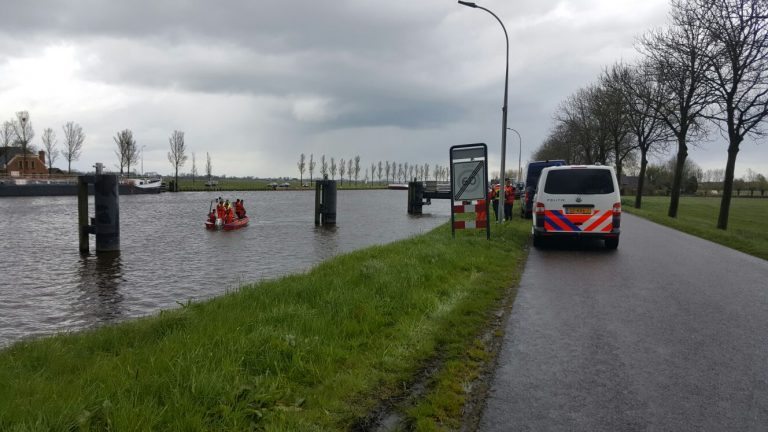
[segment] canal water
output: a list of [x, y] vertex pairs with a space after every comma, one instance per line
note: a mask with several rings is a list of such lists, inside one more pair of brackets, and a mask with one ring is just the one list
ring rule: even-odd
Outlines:
[[[82, 256], [78, 250], [76, 197], [2, 198], [0, 204], [0, 348], [23, 338], [81, 329], [146, 315], [184, 303], [220, 295], [245, 283], [301, 272], [335, 255], [376, 244], [383, 244], [428, 231], [451, 218], [448, 200], [434, 200], [432, 205], [424, 207], [424, 216], [407, 215], [407, 191], [384, 190], [362, 191], [338, 191], [337, 204], [337, 226], [333, 228], [314, 227], [314, 191], [271, 191], [137, 195], [120, 197], [121, 252], [115, 256], [96, 256], [93, 237], [90, 255]], [[219, 195], [228, 199], [243, 198], [250, 218], [249, 227], [231, 232], [210, 232], [202, 227], [212, 199]], [[92, 216], [94, 197], [89, 197]]]

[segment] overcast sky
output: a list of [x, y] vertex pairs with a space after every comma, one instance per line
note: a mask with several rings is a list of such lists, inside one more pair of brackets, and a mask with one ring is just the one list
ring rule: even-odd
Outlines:
[[[499, 170], [504, 74], [504, 39], [500, 25], [487, 12], [458, 5], [455, 0], [382, 0], [185, 1], [139, 0], [116, 2], [90, 0], [4, 2], [0, 19], [0, 119], [11, 119], [16, 111], [28, 110], [36, 133], [34, 144], [41, 148], [42, 129], [52, 127], [61, 141], [61, 125], [70, 120], [82, 125], [87, 137], [81, 158], [72, 167], [87, 171], [97, 161], [116, 169], [113, 137], [120, 129], [131, 129], [143, 153], [144, 171], [173, 172], [166, 156], [173, 130], [185, 131], [188, 150], [197, 154], [198, 172], [203, 172], [206, 151], [211, 155], [215, 175], [269, 177], [299, 175], [296, 164], [301, 153], [348, 159], [360, 154], [363, 167], [382, 160], [447, 166], [449, 146], [483, 141], [489, 145], [491, 170]], [[479, 3], [495, 12], [504, 22], [510, 37], [509, 125], [522, 135], [522, 166], [550, 131], [556, 106], [574, 91], [596, 80], [602, 68], [618, 60], [636, 59], [635, 39], [649, 29], [665, 25], [668, 0], [530, 0], [514, 1], [490, 0]], [[716, 132], [709, 141], [692, 150], [689, 156], [705, 169], [725, 167], [726, 145]], [[737, 160], [737, 176], [749, 168], [768, 175], [768, 146], [746, 140]], [[517, 167], [519, 152], [517, 135], [508, 134], [507, 167]], [[182, 171], [191, 171], [191, 157]], [[67, 168], [61, 157], [54, 165]]]

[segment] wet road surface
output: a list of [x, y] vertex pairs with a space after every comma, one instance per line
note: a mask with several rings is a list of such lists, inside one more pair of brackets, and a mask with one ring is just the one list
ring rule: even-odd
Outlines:
[[614, 252], [603, 249], [600, 243], [554, 245], [542, 250], [532, 249], [523, 274], [515, 305], [505, 328], [506, 335], [478, 430], [488, 431], [768, 431], [768, 262], [624, 213], [620, 248]]

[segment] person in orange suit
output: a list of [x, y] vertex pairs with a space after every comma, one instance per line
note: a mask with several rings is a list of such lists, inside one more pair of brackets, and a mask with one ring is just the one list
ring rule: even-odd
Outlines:
[[515, 189], [511, 183], [511, 179], [506, 177], [505, 182], [505, 202], [504, 204], [505, 220], [512, 220], [512, 211], [515, 195], [514, 197]]

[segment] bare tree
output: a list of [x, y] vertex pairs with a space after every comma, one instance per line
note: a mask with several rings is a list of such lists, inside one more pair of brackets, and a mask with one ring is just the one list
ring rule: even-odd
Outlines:
[[377, 178], [379, 183], [381, 183], [382, 176], [383, 172], [383, 164], [381, 160], [380, 160], [377, 165]]
[[375, 175], [375, 163], [372, 162], [370, 168], [370, 182], [373, 183], [373, 179]]
[[306, 158], [304, 153], [301, 153], [297, 165], [298, 168], [300, 173], [300, 186], [304, 187], [303, 186], [303, 175], [306, 169]]
[[320, 173], [322, 178], [326, 180], [328, 173], [328, 164], [326, 160], [324, 153], [322, 156], [321, 154], [320, 167]]
[[699, 26], [696, 18], [681, 1], [673, 0], [671, 15], [672, 26], [667, 29], [651, 32], [643, 37], [638, 48], [645, 56], [649, 71], [662, 90], [658, 94], [662, 99], [652, 105], [657, 110], [655, 115], [661, 119], [672, 132], [677, 141], [677, 153], [668, 216], [677, 217], [680, 193], [683, 179], [683, 170], [688, 153], [688, 139], [705, 134], [701, 124], [705, 110], [712, 100], [711, 92], [705, 82], [708, 65], [707, 55], [709, 43], [706, 30]]
[[389, 161], [386, 161], [385, 167], [386, 181], [389, 182], [391, 166]]
[[354, 171], [353, 168], [353, 158], [349, 158], [347, 161], [347, 172], [349, 183], [351, 183], [351, 180], [353, 176]]
[[633, 137], [640, 154], [640, 169], [638, 177], [638, 185], [635, 198], [635, 208], [641, 208], [645, 181], [645, 176], [648, 163], [648, 154], [665, 148], [672, 136], [670, 131], [659, 117], [655, 115], [663, 107], [659, 106], [663, 98], [660, 93], [664, 89], [652, 79], [652, 74], [647, 73], [647, 66], [643, 65], [635, 67], [618, 64], [607, 72], [606, 85], [616, 87], [622, 96], [626, 110], [626, 119], [630, 133]]
[[335, 176], [337, 172], [338, 168], [338, 166], [334, 158], [332, 156], [330, 159], [330, 167], [331, 179], [334, 180], [335, 180]]
[[16, 119], [13, 123], [14, 134], [22, 149], [22, 159], [23, 159], [21, 172], [24, 174], [28, 165], [27, 160], [28, 146], [34, 136], [34, 132], [30, 117], [27, 111], [20, 111], [16, 113]]
[[64, 133], [64, 150], [61, 152], [68, 163], [68, 173], [71, 173], [71, 162], [78, 160], [81, 154], [83, 144], [85, 139], [85, 135], [80, 125], [70, 121], [65, 124], [62, 128]]
[[315, 169], [316, 163], [313, 159], [313, 154], [310, 154], [309, 166], [308, 167], [309, 172], [310, 176], [310, 186], [312, 186], [314, 169]]
[[192, 158], [192, 167], [191, 169], [192, 181], [193, 185], [195, 183], [195, 179], [198, 173], [196, 163], [196, 156], [195, 152], [191, 152]]
[[210, 183], [212, 176], [212, 163], [210, 155], [207, 151], [206, 153], [206, 166], [205, 164], [206, 175], [209, 183]]
[[361, 169], [360, 165], [360, 161], [361, 159], [359, 155], [354, 156], [354, 171], [355, 185], [357, 185], [358, 181], [359, 174]]
[[129, 159], [129, 155], [134, 148], [135, 150], [135, 142], [132, 135], [132, 130], [126, 129], [119, 132], [113, 139], [117, 146], [115, 153], [118, 158], [121, 177], [123, 174], [123, 170], [126, 165], [130, 165]]
[[179, 191], [178, 178], [178, 172], [180, 167], [183, 166], [187, 159], [185, 142], [184, 137], [184, 132], [175, 130], [169, 139], [170, 149], [167, 155], [169, 161], [173, 166], [175, 170], [175, 177], [174, 190]]
[[125, 157], [125, 161], [127, 170], [127, 175], [130, 176], [131, 174], [130, 166], [138, 163], [140, 155], [140, 149], [137, 145], [136, 140], [131, 140], [126, 149]]
[[766, 135], [761, 125], [768, 115], [768, 3], [764, 0], [691, 0], [684, 3], [680, 1], [676, 6], [694, 15], [700, 28], [706, 29], [710, 49], [705, 54], [710, 68], [705, 80], [714, 95], [714, 112], [708, 117], [716, 123], [725, 134], [729, 141], [722, 198], [717, 225], [718, 229], [727, 229], [732, 193], [736, 160], [740, 145], [746, 136], [759, 137]]
[[58, 151], [56, 148], [56, 136], [54, 131], [50, 128], [44, 129], [41, 137], [46, 153], [46, 157], [48, 166], [49, 176], [52, 172], [53, 163], [58, 157]]
[[606, 128], [610, 144], [617, 177], [620, 183], [623, 175], [623, 165], [625, 161], [637, 148], [637, 143], [630, 138], [631, 128], [628, 120], [629, 110], [626, 102], [628, 89], [623, 86], [622, 75], [626, 73], [626, 66], [615, 64], [613, 66], [605, 70], [600, 78], [600, 85], [598, 93], [598, 113], [602, 126]]
[[13, 142], [14, 133], [12, 121], [4, 121], [0, 130], [0, 143], [4, 148], [4, 155], [6, 174], [9, 172], [9, 167], [7, 166], [10, 159], [9, 156], [9, 147]]
[[429, 176], [429, 171], [430, 167], [428, 163], [425, 163], [423, 167], [423, 176], [424, 180], [428, 180]]
[[346, 164], [344, 159], [342, 157], [339, 162], [339, 170], [340, 174], [341, 184], [343, 187], [343, 179], [346, 172]]

